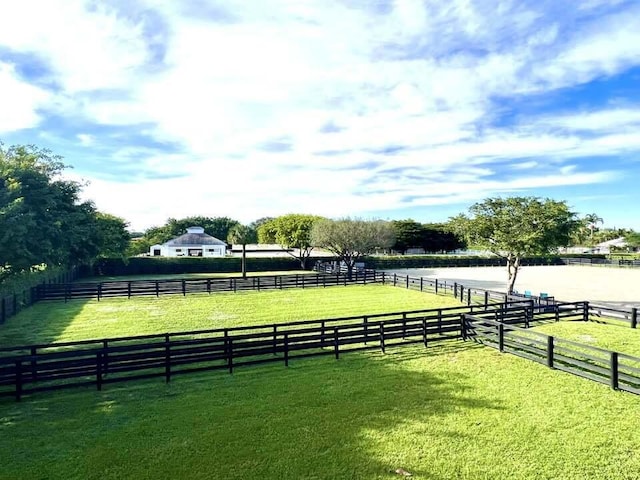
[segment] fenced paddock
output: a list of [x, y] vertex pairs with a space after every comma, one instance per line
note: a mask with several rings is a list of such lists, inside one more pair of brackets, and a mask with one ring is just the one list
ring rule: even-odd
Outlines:
[[384, 282], [385, 274], [369, 270], [360, 272], [355, 272], [351, 278], [342, 273], [332, 274], [303, 274], [243, 277], [220, 277], [185, 279], [116, 281], [100, 282], [71, 283], [52, 285], [45, 284], [34, 287], [33, 294], [37, 300], [41, 301], [45, 300], [100, 299], [112, 297], [125, 297], [130, 298], [136, 296], [186, 295], [195, 293], [208, 294], [220, 292], [234, 292], [252, 290], [269, 290], [295, 288], [313, 288]]
[[471, 314], [464, 314], [465, 337], [497, 349], [502, 352], [513, 354], [545, 365], [549, 367], [601, 383], [608, 384], [611, 388], [640, 395], [640, 358], [618, 352], [607, 350], [582, 343], [551, 336], [538, 332]]
[[278, 362], [287, 367], [292, 360], [322, 355], [331, 355], [338, 359], [341, 354], [365, 350], [379, 350], [383, 352], [392, 347], [421, 343], [426, 346], [431, 343], [465, 337], [462, 315], [467, 313], [508, 323], [529, 325], [533, 318], [532, 301], [518, 303], [456, 307], [284, 323], [267, 325], [205, 330], [72, 342], [27, 345], [0, 349], [0, 395], [13, 397], [19, 401], [25, 394], [71, 387], [94, 385], [100, 391], [105, 384], [161, 377], [167, 382], [176, 375], [212, 370], [228, 370], [230, 374], [239, 366]]

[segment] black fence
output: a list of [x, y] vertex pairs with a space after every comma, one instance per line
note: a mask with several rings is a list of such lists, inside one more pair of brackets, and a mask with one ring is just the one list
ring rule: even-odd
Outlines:
[[561, 258], [562, 263], [565, 265], [576, 265], [599, 266], [623, 267], [640, 268], [640, 260], [622, 259], [614, 259], [592, 258]]
[[73, 281], [78, 278], [79, 270], [76, 266], [65, 272], [62, 272], [55, 276], [51, 277], [45, 282], [41, 283], [39, 287], [35, 286], [34, 287], [22, 288], [8, 295], [2, 295], [0, 292], [0, 324], [2, 324], [9, 318], [15, 315], [24, 309], [32, 305], [39, 300], [37, 292], [38, 288], [46, 288], [54, 285], [65, 284]]
[[640, 394], [640, 358], [613, 351], [606, 350], [581, 343], [550, 336], [523, 328], [471, 314], [464, 314], [464, 337], [497, 349], [502, 352], [509, 353], [546, 365], [551, 368], [609, 385], [614, 389]]
[[79, 386], [95, 386], [99, 391], [106, 384], [160, 377], [169, 382], [175, 375], [221, 369], [231, 372], [241, 366], [278, 362], [286, 366], [293, 360], [322, 355], [332, 355], [336, 358], [345, 353], [364, 350], [379, 349], [383, 352], [392, 347], [420, 343], [426, 346], [431, 343], [464, 337], [463, 313], [514, 323], [531, 321], [532, 302], [445, 308], [275, 324], [93, 340], [0, 348], [0, 396], [9, 396], [19, 400], [26, 394]]
[[384, 282], [386, 275], [369, 270], [354, 273], [351, 278], [341, 273], [331, 275], [325, 274], [300, 274], [286, 275], [239, 277], [157, 280], [118, 281], [102, 282], [71, 283], [56, 285], [41, 285], [37, 287], [35, 293], [37, 300], [43, 300], [100, 299], [111, 297], [120, 297], [174, 295], [184, 295], [198, 293], [235, 292], [249, 290], [272, 290], [276, 289], [326, 287], [340, 285], [345, 285], [376, 283]]

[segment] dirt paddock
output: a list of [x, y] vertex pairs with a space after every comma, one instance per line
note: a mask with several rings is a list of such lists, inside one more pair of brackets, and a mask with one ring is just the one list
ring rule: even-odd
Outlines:
[[[603, 305], [625, 307], [640, 307], [640, 269], [634, 269], [579, 266], [534, 266], [520, 268], [516, 282], [515, 289], [521, 292], [528, 290], [537, 295], [543, 292], [565, 301], [580, 301], [585, 300]], [[473, 267], [471, 268], [437, 268], [388, 270], [387, 272], [406, 275], [419, 276], [457, 282], [467, 286], [502, 291], [506, 291], [507, 267]]]

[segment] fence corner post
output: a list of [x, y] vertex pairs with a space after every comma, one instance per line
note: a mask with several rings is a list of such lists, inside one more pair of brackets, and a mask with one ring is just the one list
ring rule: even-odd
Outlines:
[[553, 369], [554, 367], [554, 337], [552, 336], [548, 336], [547, 339], [547, 365], [548, 367]]
[[499, 344], [499, 350], [500, 352], [504, 352], [504, 322], [503, 324], [502, 322], [498, 324]]
[[610, 385], [612, 389], [617, 390], [619, 385], [618, 359], [618, 352], [611, 351], [610, 356]]
[[637, 320], [638, 316], [637, 314], [638, 310], [637, 307], [633, 307], [631, 310], [631, 328], [637, 328]]

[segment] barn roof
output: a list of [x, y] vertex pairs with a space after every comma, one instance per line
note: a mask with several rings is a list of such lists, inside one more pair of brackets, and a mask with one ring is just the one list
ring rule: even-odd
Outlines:
[[194, 233], [195, 227], [190, 227], [186, 233], [170, 240], [165, 243], [166, 246], [190, 246], [213, 245], [226, 245], [226, 243], [214, 237], [204, 233]]

